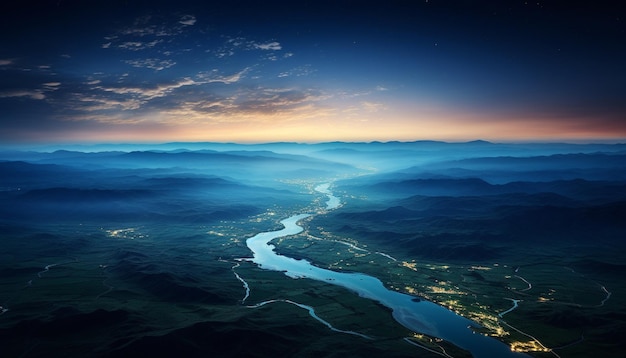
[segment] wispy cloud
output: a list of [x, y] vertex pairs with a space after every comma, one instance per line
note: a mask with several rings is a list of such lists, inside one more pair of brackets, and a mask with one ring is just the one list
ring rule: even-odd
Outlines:
[[99, 111], [120, 110], [135, 110], [140, 108], [142, 103], [140, 100], [129, 98], [121, 100], [91, 96], [79, 96], [78, 101], [83, 102], [78, 109], [83, 110], [89, 112]]
[[263, 50], [268, 50], [277, 51], [282, 49], [282, 48], [279, 42], [273, 41], [275, 42], [263, 43], [253, 43], [254, 48], [260, 49]]
[[[256, 50], [267, 51], [279, 51], [283, 49], [281, 45], [278, 41], [262, 42], [255, 41], [244, 37], [239, 36], [237, 37], [227, 37], [223, 45], [215, 49], [206, 52], [210, 52], [215, 53], [216, 57], [223, 58], [233, 56], [242, 51], [252, 51]], [[279, 59], [279, 56], [273, 54], [265, 57], [267, 59], [274, 61]], [[285, 58], [293, 56], [293, 53], [289, 53], [281, 57]]]
[[141, 68], [147, 68], [159, 71], [172, 67], [177, 64], [175, 61], [166, 59], [162, 60], [154, 58], [150, 58], [146, 59], [141, 59], [129, 60], [123, 61], [129, 64], [134, 67]]
[[195, 16], [191, 15], [184, 15], [179, 22], [181, 24], [187, 26], [192, 26], [196, 23], [196, 19]]
[[240, 50], [246, 50], [248, 41], [242, 37], [230, 37], [232, 38], [227, 38], [223, 45], [218, 47], [215, 49], [207, 50], [207, 52], [211, 52], [215, 54], [216, 57], [221, 58], [229, 57], [235, 55], [236, 52]]
[[197, 124], [240, 123], [244, 122], [261, 123], [272, 121], [292, 121], [311, 118], [327, 117], [336, 111], [324, 102], [333, 96], [318, 90], [291, 88], [279, 88], [236, 86], [229, 91], [222, 91], [223, 87], [212, 85], [218, 83], [231, 86], [241, 80], [250, 69], [246, 69], [230, 75], [223, 75], [214, 70], [191, 78], [183, 78], [175, 82], [148, 87], [130, 86], [103, 86], [100, 82], [82, 93], [76, 93], [70, 105], [71, 119], [82, 121], [92, 121], [114, 125], [149, 123], [156, 123], [175, 126]]
[[216, 71], [212, 71], [208, 73], [201, 73], [194, 79], [189, 76], [168, 84], [160, 84], [155, 86], [149, 87], [123, 86], [118, 87], [108, 86], [98, 86], [93, 88], [103, 91], [118, 94], [135, 95], [148, 100], [165, 96], [177, 89], [188, 86], [197, 86], [212, 83], [219, 83], [230, 84], [235, 83], [241, 80], [241, 79], [248, 70], [247, 68], [243, 70], [228, 76], [221, 75]]
[[48, 82], [43, 84], [43, 88], [46, 90], [50, 91], [54, 91], [59, 89], [59, 86], [61, 86], [61, 82]]
[[[272, 79], [283, 84], [288, 82], [275, 80], [281, 70], [281, 76], [305, 76], [313, 71], [310, 66], [301, 66], [288, 70], [267, 62], [283, 60], [294, 56], [293, 52], [284, 51], [282, 44], [275, 38], [229, 37], [198, 37], [199, 33], [206, 30], [194, 15], [165, 14], [141, 17], [100, 39], [94, 45], [102, 48], [99, 52], [105, 61], [92, 63], [103, 67], [88, 70], [80, 80], [56, 74], [46, 62], [40, 67], [30, 67], [40, 78], [30, 90], [26, 84], [23, 89], [5, 89], [0, 98], [21, 97], [20, 101], [42, 100], [56, 120], [85, 122], [82, 127], [89, 128], [92, 122], [98, 128], [131, 128], [135, 126], [162, 126], [166, 128], [175, 128], [182, 123], [210, 125], [214, 123], [268, 123], [273, 120], [278, 122], [323, 117], [336, 111], [325, 101], [332, 96], [318, 90], [302, 87], [271, 87], [276, 83], [261, 85], [264, 79]], [[0, 68], [7, 66], [14, 64], [12, 59], [0, 59]], [[148, 77], [150, 70], [160, 72]], [[236, 56], [226, 62], [219, 59]], [[207, 52], [215, 56], [207, 56]]]
[[241, 94], [235, 103], [237, 104], [237, 109], [242, 112], [274, 113], [290, 111], [303, 105], [309, 105], [328, 98], [328, 96], [318, 91], [312, 90], [305, 90], [285, 88], [257, 88], [251, 91], [247, 91]]
[[191, 15], [185, 15], [181, 17], [167, 16], [143, 16], [136, 19], [131, 26], [124, 27], [109, 35], [104, 37], [104, 43], [100, 46], [105, 49], [112, 48], [118, 48], [126, 50], [137, 51], [149, 49], [153, 48], [160, 44], [164, 43], [164, 39], [172, 38], [184, 32], [186, 28], [193, 26], [196, 22], [195, 16]]
[[133, 51], [139, 51], [155, 47], [158, 44], [162, 43], [164, 41], [160, 39], [155, 39], [155, 40], [147, 42], [135, 41], [129, 41], [121, 43], [116, 47], [120, 48]]
[[212, 83], [217, 83], [232, 84], [240, 81], [244, 77], [246, 73], [250, 71], [250, 66], [242, 70], [231, 75], [221, 75], [218, 70], [214, 70], [209, 72], [200, 73], [198, 74], [199, 84]]
[[311, 65], [302, 65], [304, 66], [299, 66], [286, 71], [284, 71], [278, 74], [278, 78], [290, 77], [294, 76], [297, 77], [307, 76], [315, 72]]
[[16, 89], [8, 91], [0, 92], [0, 98], [18, 98], [23, 97], [35, 100], [43, 100], [47, 98], [46, 93], [49, 93], [58, 90], [61, 85], [61, 82], [47, 82], [42, 84], [35, 89]]
[[186, 78], [170, 84], [163, 84], [148, 88], [138, 87], [110, 87], [98, 86], [97, 89], [107, 92], [124, 95], [134, 95], [140, 98], [148, 100], [165, 96], [174, 90], [186, 86], [190, 86], [197, 85], [197, 82], [190, 78]]
[[118, 31], [118, 35], [125, 36], [133, 36], [142, 37], [146, 36], [155, 35], [163, 31], [166, 28], [162, 25], [162, 21], [155, 21], [153, 16], [149, 15], [141, 16], [135, 19], [132, 25], [124, 28]]
[[42, 100], [46, 98], [46, 97], [42, 91], [38, 90], [17, 90], [13, 91], [5, 92], [0, 92], [0, 98], [6, 98], [25, 97], [36, 100]]
[[377, 112], [386, 109], [386, 106], [382, 103], [368, 101], [364, 101], [360, 103], [362, 107], [365, 111], [372, 113], [373, 112]]
[[284, 121], [298, 118], [319, 116], [322, 112], [328, 114], [332, 109], [322, 104], [329, 96], [318, 91], [283, 88], [249, 88], [240, 90], [230, 96], [180, 102], [180, 105], [164, 111], [171, 117], [179, 121], [184, 117], [186, 122], [201, 122], [212, 121], [220, 123], [227, 122], [233, 123], [243, 121], [262, 122], [270, 119]]
[[[83, 83], [90, 87], [80, 92], [73, 94], [73, 98], [69, 101], [68, 110], [75, 114], [77, 118], [83, 118], [80, 113], [94, 113], [99, 112], [115, 114], [117, 112], [132, 112], [136, 115], [140, 116], [147, 111], [167, 111], [178, 107], [183, 103], [197, 101], [199, 107], [208, 108], [204, 101], [222, 101], [221, 107], [224, 108], [228, 105], [228, 101], [216, 95], [212, 95], [211, 84], [218, 83], [229, 85], [239, 82], [249, 70], [249, 68], [225, 76], [216, 70], [198, 74], [193, 77], [186, 77], [167, 83], [156, 84], [149, 86], [103, 84], [101, 80], [89, 80]], [[88, 115], [89, 120], [94, 120], [93, 115]], [[106, 117], [102, 117], [98, 121], [106, 121]]]

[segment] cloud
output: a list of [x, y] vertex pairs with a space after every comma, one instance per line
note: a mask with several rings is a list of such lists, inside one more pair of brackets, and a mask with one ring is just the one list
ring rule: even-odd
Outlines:
[[43, 84], [43, 89], [47, 91], [54, 91], [59, 89], [59, 86], [61, 86], [61, 82], [49, 82]]
[[158, 85], [155, 87], [150, 88], [132, 87], [106, 87], [100, 86], [96, 88], [106, 92], [125, 95], [129, 94], [138, 96], [141, 98], [148, 100], [165, 96], [174, 90], [186, 86], [198, 85], [197, 82], [190, 78], [185, 78], [183, 79], [171, 84], [166, 84]]
[[240, 71], [231, 75], [225, 76], [219, 74], [217, 70], [214, 70], [207, 73], [202, 73], [198, 74], [198, 78], [201, 84], [210, 83], [217, 83], [232, 84], [240, 81], [244, 77], [246, 73], [250, 71], [250, 66]]
[[267, 50], [271, 50], [275, 51], [277, 50], [281, 50], [282, 48], [279, 42], [274, 42], [276, 41], [267, 43], [259, 44], [253, 44], [253, 45], [256, 49]]
[[221, 58], [229, 57], [235, 55], [237, 50], [245, 50], [249, 47], [248, 42], [245, 38], [241, 37], [230, 37], [232, 38], [227, 38], [223, 45], [215, 49], [206, 51], [214, 53], [216, 57]]
[[0, 59], [0, 66], [7, 66], [13, 64], [13, 60], [9, 59]]
[[163, 42], [163, 40], [159, 39], [158, 39], [148, 42], [134, 41], [130, 41], [124, 42], [118, 45], [118, 48], [120, 48], [133, 51], [138, 51], [155, 47], [158, 44]]
[[172, 60], [162, 60], [151, 58], [147, 59], [143, 59], [129, 60], [123, 61], [129, 64], [134, 67], [141, 68], [147, 68], [159, 71], [172, 67], [177, 63]]
[[201, 73], [196, 76], [196, 80], [190, 77], [186, 77], [172, 83], [166, 84], [161, 84], [151, 87], [115, 87], [97, 86], [92, 89], [122, 95], [131, 95], [136, 96], [144, 100], [151, 100], [157, 98], [165, 97], [172, 92], [177, 89], [188, 86], [198, 86], [211, 83], [233, 84], [241, 80], [249, 68], [246, 68], [238, 72], [227, 76], [220, 75], [216, 70], [208, 73]]
[[[257, 88], [249, 88], [227, 97], [183, 102], [178, 106], [162, 111], [162, 123], [174, 123], [178, 125], [191, 126], [196, 127], [206, 125], [214, 126], [219, 125], [238, 125], [243, 124], [247, 126], [264, 125], [268, 124], [277, 125], [281, 123], [296, 122], [311, 123], [312, 118], [316, 121], [337, 116], [337, 110], [332, 106], [328, 106], [323, 102], [330, 97], [323, 93], [312, 90]], [[214, 128], [231, 128], [229, 127], [210, 127]]]
[[215, 51], [215, 56], [218, 58], [223, 58], [233, 56], [235, 53], [235, 51], [231, 50], [220, 49], [220, 50]]
[[158, 22], [163, 23], [162, 20], [153, 21], [153, 16], [148, 15], [136, 18], [132, 26], [126, 27], [117, 32], [118, 34], [124, 36], [129, 36], [142, 37], [146, 36], [155, 35], [159, 33], [164, 32], [165, 27], [163, 25], [159, 26], [156, 24], [151, 24], [151, 22]]
[[36, 100], [42, 100], [46, 98], [46, 96], [39, 90], [30, 91], [24, 90], [15, 90], [17, 91], [1, 92], [0, 93], [0, 98], [4, 98], [27, 97]]
[[361, 104], [362, 108], [366, 111], [371, 113], [380, 111], [386, 109], [386, 106], [382, 103], [373, 102], [369, 101], [362, 101]]
[[193, 107], [198, 112], [217, 114], [227, 117], [248, 117], [257, 115], [261, 116], [286, 115], [306, 109], [312, 109], [317, 108], [319, 103], [330, 97], [318, 91], [312, 90], [304, 90], [285, 88], [248, 88], [239, 90], [235, 95], [219, 99], [212, 99], [208, 102], [202, 101], [197, 102]]
[[314, 71], [310, 65], [302, 65], [304, 66], [299, 66], [295, 68], [282, 72], [277, 75], [280, 78], [289, 77], [294, 76], [299, 77], [303, 76], [307, 76], [313, 73]]
[[[238, 51], [250, 51], [254, 50], [271, 51], [277, 51], [283, 49], [280, 43], [276, 41], [266, 42], [259, 42], [248, 39], [244, 37], [239, 36], [237, 37], [227, 37], [223, 45], [213, 50], [206, 50], [209, 52], [215, 53], [216, 57], [223, 58], [232, 56], [238, 53]], [[280, 59], [275, 55], [268, 55], [263, 59], [274, 61]], [[285, 58], [293, 56], [293, 53], [289, 53], [281, 58]]]
[[[193, 83], [189, 82], [184, 86], [178, 83], [151, 89], [117, 89], [115, 94], [120, 93], [119, 98], [85, 97], [81, 99], [84, 113], [81, 117], [113, 124], [126, 123], [131, 119], [135, 123], [156, 123], [175, 126], [218, 123], [264, 123], [280, 121], [290, 121], [326, 117], [335, 112], [332, 106], [323, 105], [323, 101], [331, 97], [319, 91], [288, 88], [275, 88], [245, 87], [236, 89], [227, 95], [200, 87], [195, 90], [193, 84], [199, 84], [199, 79]], [[185, 91], [173, 93], [176, 88], [186, 87]], [[128, 100], [127, 94], [133, 94], [132, 100]], [[124, 115], [123, 110], [132, 111]], [[213, 82], [218, 79], [214, 75]]]
[[191, 15], [184, 15], [179, 22], [181, 24], [187, 26], [192, 26], [196, 23], [196, 19], [195, 16]]
[[177, 16], [167, 15], [161, 16], [143, 16], [136, 19], [132, 25], [122, 28], [109, 35], [104, 37], [104, 43], [100, 46], [103, 48], [119, 48], [127, 50], [138, 51], [152, 48], [166, 40], [169, 42], [172, 38], [183, 33], [187, 27], [193, 26], [196, 22], [195, 16], [191, 15]]
[[77, 101], [83, 102], [84, 105], [80, 106], [80, 110], [81, 109], [88, 112], [100, 111], [117, 110], [135, 110], [141, 108], [142, 102], [138, 100], [134, 99], [128, 99], [120, 100], [105, 98], [100, 98], [92, 96], [90, 97], [79, 97]]
[[16, 89], [16, 90], [0, 92], [0, 98], [27, 98], [35, 100], [43, 100], [47, 98], [45, 92], [50, 92], [58, 90], [61, 85], [61, 82], [48, 82], [43, 84], [39, 87], [41, 88], [30, 90]]

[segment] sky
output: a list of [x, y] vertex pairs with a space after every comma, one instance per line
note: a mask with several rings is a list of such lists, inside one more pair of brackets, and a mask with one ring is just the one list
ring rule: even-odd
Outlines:
[[626, 15], [615, 2], [484, 1], [311, 1], [100, 1], [24, 1], [0, 4], [0, 144], [103, 143], [198, 141], [255, 143], [281, 141], [301, 142], [342, 141], [482, 140], [499, 141], [626, 141]]

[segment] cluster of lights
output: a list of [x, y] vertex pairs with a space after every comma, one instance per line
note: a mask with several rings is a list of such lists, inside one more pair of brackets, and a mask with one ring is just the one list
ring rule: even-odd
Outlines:
[[428, 264], [426, 265], [429, 269], [434, 270], [438, 270], [438, 269], [443, 271], [447, 271], [450, 267], [449, 265], [432, 265]]
[[439, 286], [428, 286], [427, 288], [429, 289], [430, 293], [439, 294], [445, 294], [462, 295], [466, 295], [467, 293], [450, 288]]
[[469, 318], [478, 323], [488, 331], [488, 335], [496, 337], [503, 337], [511, 334], [503, 328], [499, 323], [499, 320], [497, 316], [490, 314], [478, 312], [469, 312], [468, 314]]
[[[445, 265], [434, 265], [426, 264], [425, 266], [431, 270], [436, 270], [447, 271], [450, 267], [451, 266]], [[402, 266], [410, 269], [414, 271], [417, 271], [417, 264], [414, 259], [412, 262], [409, 262], [403, 261], [399, 264]]]
[[461, 313], [459, 309], [463, 307], [462, 306], [459, 302], [458, 300], [445, 300], [447, 301], [442, 301], [441, 304], [445, 306], [449, 309], [457, 313], [457, 314]]
[[[438, 303], [460, 314], [460, 311], [465, 311], [464, 315], [476, 322], [480, 323], [488, 332], [489, 336], [502, 337], [510, 335], [500, 324], [497, 316], [481, 312], [466, 311], [461, 303], [457, 300], [449, 299]], [[527, 342], [521, 342], [517, 341], [510, 344], [511, 351], [518, 352], [548, 352], [551, 350], [534, 340]], [[467, 295], [467, 293], [460, 290], [455, 286], [450, 286], [449, 282], [443, 281], [436, 281], [437, 285], [427, 286], [428, 292], [432, 294], [459, 295]], [[418, 272], [418, 263], [414, 262], [401, 261], [400, 266]], [[447, 265], [434, 265], [426, 264], [425, 267], [431, 270], [438, 270], [447, 271], [451, 267]], [[414, 334], [412, 338], [420, 341], [434, 343], [432, 339], [422, 334]], [[483, 266], [472, 266], [467, 269], [473, 271], [488, 271], [493, 269], [493, 267]], [[329, 266], [340, 269], [350, 264], [341, 259]], [[402, 291], [412, 295], [418, 295], [418, 291], [415, 287], [405, 286]], [[273, 211], [269, 211], [257, 217], [257, 221], [261, 221], [263, 217], [267, 218], [277, 214]], [[319, 229], [321, 236], [334, 236], [320, 227]], [[540, 296], [539, 301], [546, 301], [551, 300]], [[399, 291], [399, 288], [391, 286], [392, 289]], [[342, 255], [338, 251], [336, 255]], [[359, 256], [364, 256], [367, 254], [362, 254]], [[498, 267], [498, 263], [493, 266]], [[479, 307], [484, 309], [487, 307]]]
[[533, 340], [528, 342], [512, 342], [510, 346], [512, 351], [517, 352], [549, 352], [552, 350], [542, 345], [538, 342]]
[[409, 263], [410, 262], [403, 261], [401, 264], [401, 266], [408, 268], [414, 271], [417, 271], [417, 267], [416, 269], [417, 264], [413, 262]]

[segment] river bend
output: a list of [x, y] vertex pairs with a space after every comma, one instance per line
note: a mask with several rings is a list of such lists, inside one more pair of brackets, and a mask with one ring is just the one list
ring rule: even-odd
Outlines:
[[[527, 356], [520, 353], [512, 352], [509, 346], [493, 338], [473, 331], [472, 327], [479, 328], [478, 324], [453, 312], [446, 308], [417, 297], [387, 289], [379, 279], [361, 273], [341, 272], [320, 268], [303, 259], [296, 259], [278, 254], [274, 251], [275, 246], [270, 242], [277, 238], [298, 234], [304, 230], [298, 222], [312, 215], [307, 213], [300, 213], [282, 220], [283, 229], [275, 231], [262, 232], [246, 240], [246, 244], [253, 254], [252, 261], [262, 269], [280, 271], [292, 278], [306, 278], [325, 282], [343, 287], [365, 298], [374, 300], [391, 309], [393, 317], [400, 324], [413, 331], [442, 339], [470, 352], [475, 357], [520, 357]], [[323, 184], [316, 187], [316, 191], [326, 195], [329, 199], [326, 203], [326, 210], [332, 210], [340, 205], [340, 200], [329, 191], [330, 184]]]

